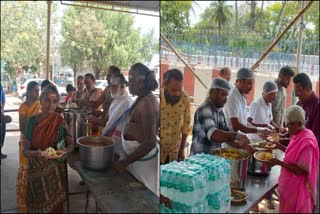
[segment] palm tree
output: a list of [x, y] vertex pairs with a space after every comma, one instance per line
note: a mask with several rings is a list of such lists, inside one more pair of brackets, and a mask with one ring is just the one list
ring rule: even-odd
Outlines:
[[250, 6], [251, 6], [250, 15], [250, 19], [249, 24], [250, 30], [254, 31], [255, 27], [256, 14], [255, 13], [256, 3], [257, 5], [256, 1], [251, 1]]
[[221, 28], [224, 26], [231, 20], [232, 16], [231, 8], [233, 8], [229, 5], [228, 4], [227, 6], [225, 1], [217, 1], [212, 3], [211, 3], [210, 7], [214, 8], [213, 9], [213, 13], [212, 17], [217, 24], [218, 25], [219, 37], [221, 34]]
[[235, 21], [235, 32], [238, 32], [239, 24], [238, 8], [237, 2], [236, 0], [235, 3], [235, 16], [236, 14]]
[[189, 11], [185, 11], [185, 16], [186, 22], [188, 27], [190, 27], [190, 15], [192, 11], [193, 15], [197, 14], [195, 13], [195, 9], [194, 5], [195, 6], [199, 8], [200, 7], [198, 3], [195, 1], [191, 1], [191, 6]]
[[[282, 1], [282, 6], [278, 16], [275, 24], [273, 28], [272, 34], [272, 38], [274, 38], [274, 40], [279, 33], [281, 28], [280, 26], [281, 26], [280, 24], [284, 13], [284, 9], [287, 3], [287, 1]], [[276, 35], [276, 29], [278, 26], [278, 32]]]

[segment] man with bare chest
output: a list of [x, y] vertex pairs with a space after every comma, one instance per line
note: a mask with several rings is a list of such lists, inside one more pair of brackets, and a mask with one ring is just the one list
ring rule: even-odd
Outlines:
[[123, 157], [119, 160], [114, 162], [113, 166], [117, 171], [122, 172], [126, 169], [149, 189], [159, 196], [159, 147], [157, 144], [157, 133], [159, 126], [159, 103], [151, 91], [155, 90], [158, 86], [155, 76], [146, 66], [140, 63], [136, 63], [129, 69], [129, 89], [130, 93], [138, 97], [132, 105], [129, 115], [129, 121], [123, 132], [121, 143], [125, 153], [125, 157]]

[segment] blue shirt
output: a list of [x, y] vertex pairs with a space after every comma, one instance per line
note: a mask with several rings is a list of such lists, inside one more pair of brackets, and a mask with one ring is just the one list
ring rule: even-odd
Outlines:
[[2, 86], [0, 83], [0, 103], [3, 104], [5, 103], [5, 94]]

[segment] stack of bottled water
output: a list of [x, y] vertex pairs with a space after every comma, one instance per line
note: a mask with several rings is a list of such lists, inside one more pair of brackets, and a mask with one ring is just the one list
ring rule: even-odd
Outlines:
[[189, 158], [182, 162], [178, 162], [174, 161], [165, 165], [161, 165], [161, 176], [160, 178], [161, 194], [169, 198], [173, 206], [173, 209], [168, 209], [165, 207], [160, 208], [161, 213], [193, 213], [216, 212], [227, 212], [230, 208], [230, 200], [231, 196], [230, 189], [230, 162], [223, 158], [216, 156], [204, 154], [197, 154]]

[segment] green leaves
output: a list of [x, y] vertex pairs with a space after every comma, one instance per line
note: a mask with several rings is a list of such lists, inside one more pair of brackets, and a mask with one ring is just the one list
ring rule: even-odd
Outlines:
[[[152, 55], [156, 50], [150, 52], [146, 52], [142, 54], [140, 50], [144, 44], [151, 46], [158, 44], [158, 41], [153, 40], [154, 33], [145, 36], [140, 34], [139, 30], [133, 29], [134, 19], [132, 15], [116, 12], [86, 9], [71, 7], [65, 11], [62, 25], [63, 29], [62, 33], [64, 38], [61, 49], [62, 61], [64, 65], [72, 65], [76, 64], [79, 69], [83, 65], [87, 65], [91, 63], [95, 72], [96, 78], [100, 78], [101, 72], [110, 65], [116, 65], [123, 68], [127, 68], [137, 61], [144, 61], [151, 59]], [[70, 49], [75, 51], [67, 51]]]
[[[5, 70], [9, 72], [13, 72], [23, 66], [30, 67], [37, 66], [37, 61], [41, 61], [44, 62], [45, 58], [42, 53], [45, 53], [45, 42], [42, 35], [45, 35], [46, 29], [46, 25], [39, 23], [46, 22], [46, 13], [42, 12], [46, 10], [46, 2], [26, 2], [6, 1], [1, 3], [1, 59], [8, 63]], [[10, 74], [14, 77], [15, 73]]]
[[161, 9], [160, 7], [161, 13], [161, 31], [168, 32], [174, 30], [182, 30], [187, 27], [188, 27], [190, 10], [192, 9], [192, 1], [161, 1]]

